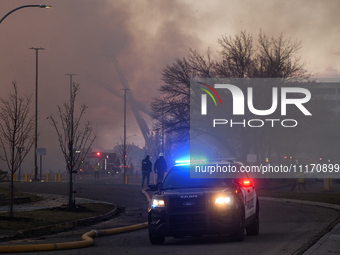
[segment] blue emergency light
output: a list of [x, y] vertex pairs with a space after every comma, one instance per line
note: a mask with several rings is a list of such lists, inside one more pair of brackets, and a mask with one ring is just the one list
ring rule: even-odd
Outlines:
[[176, 160], [175, 162], [176, 166], [184, 165], [197, 164], [204, 164], [208, 161], [204, 158], [200, 158], [196, 159], [194, 158], [190, 159], [186, 158], [184, 159]]

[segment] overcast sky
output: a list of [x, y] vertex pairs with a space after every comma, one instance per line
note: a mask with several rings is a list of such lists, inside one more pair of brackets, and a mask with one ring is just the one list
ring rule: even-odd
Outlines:
[[[17, 82], [20, 94], [33, 94], [35, 86], [35, 51], [28, 49], [32, 47], [42, 47], [46, 49], [39, 52], [39, 115], [38, 128], [40, 135], [38, 147], [47, 149], [47, 154], [43, 159], [43, 167], [44, 171], [64, 169], [64, 161], [57, 143], [55, 131], [47, 118], [51, 114], [55, 115], [58, 106], [69, 99], [69, 77], [64, 74], [75, 73], [73, 81], [80, 84], [81, 88], [77, 103], [85, 103], [90, 107], [84, 118], [90, 120], [94, 129], [99, 137], [93, 149], [112, 149], [123, 135], [123, 100], [102, 87], [113, 88], [119, 91], [122, 87], [112, 61], [112, 55], [117, 58], [136, 99], [148, 107], [153, 97], [157, 96], [161, 81], [161, 71], [167, 64], [171, 64], [175, 59], [185, 57], [190, 47], [204, 54], [208, 47], [215, 53], [219, 50], [217, 39], [224, 35], [233, 36], [244, 29], [253, 34], [255, 42], [260, 29], [269, 36], [277, 36], [282, 32], [284, 38], [301, 41], [302, 48], [299, 53], [306, 69], [317, 76], [340, 77], [340, 35], [339, 31], [340, 17], [340, 1], [313, 1], [309, 0], [291, 1], [248, 0], [234, 1], [211, 0], [207, 1], [156, 1], [90, 0], [45, 0], [44, 4], [52, 5], [52, 9], [27, 8], [16, 11], [6, 18], [0, 25], [0, 76], [1, 96], [6, 97], [8, 92], [12, 91], [12, 80]], [[128, 106], [127, 133], [128, 141], [144, 147], [144, 139]], [[1, 0], [0, 5], [0, 18], [13, 9], [22, 5], [42, 3], [34, 0]], [[33, 152], [25, 159], [25, 170], [33, 169]]]

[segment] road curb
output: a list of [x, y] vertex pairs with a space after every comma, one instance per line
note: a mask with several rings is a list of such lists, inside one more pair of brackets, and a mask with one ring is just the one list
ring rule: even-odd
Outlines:
[[79, 226], [85, 226], [100, 222], [100, 221], [108, 219], [117, 214], [117, 207], [115, 204], [111, 203], [96, 201], [98, 203], [102, 203], [114, 205], [114, 209], [104, 214], [87, 218], [77, 220], [73, 221], [60, 223], [29, 229], [19, 230], [14, 233], [11, 237], [4, 237], [0, 238], [0, 242], [4, 241], [8, 241], [12, 239], [21, 238], [25, 238], [41, 236], [43, 235], [66, 231]]

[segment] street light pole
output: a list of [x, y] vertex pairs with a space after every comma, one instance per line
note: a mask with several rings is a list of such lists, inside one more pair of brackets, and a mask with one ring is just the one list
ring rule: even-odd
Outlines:
[[121, 90], [124, 90], [124, 140], [123, 157], [123, 166], [124, 168], [123, 183], [125, 183], [126, 175], [126, 94], [127, 90], [130, 90], [126, 88]]
[[70, 192], [69, 197], [69, 204], [70, 208], [68, 209], [71, 209], [71, 204], [72, 206], [75, 202], [74, 197], [75, 186], [74, 185], [75, 177], [73, 181], [74, 173], [73, 167], [74, 163], [74, 121], [73, 123], [74, 105], [73, 88], [72, 77], [77, 74], [64, 74], [70, 76], [70, 117], [71, 121], [70, 126], [71, 137], [69, 143], [69, 161], [70, 166], [69, 173], [69, 180], [70, 190], [73, 192]]
[[46, 8], [50, 8], [53, 6], [42, 4], [38, 5], [27, 5], [21, 6], [17, 8], [16, 8], [9, 12], [0, 20], [0, 25], [2, 21], [8, 16], [12, 13], [20, 9], [30, 7]]
[[78, 75], [76, 74], [66, 74], [64, 75], [70, 76], [70, 101], [72, 97], [72, 90], [73, 92], [72, 87], [72, 78], [74, 75]]
[[[35, 129], [34, 138], [35, 142], [34, 161], [34, 179], [33, 177], [32, 181], [39, 181], [37, 177], [38, 172], [37, 165], [37, 157], [36, 153], [37, 145], [37, 111], [38, 83], [38, 50], [45, 50], [42, 48], [33, 48], [33, 47], [29, 49], [34, 49], [36, 52], [36, 75], [35, 94]], [[7, 13], [6, 15], [1, 18], [0, 23], [1, 24], [4, 19], [14, 12], [21, 9], [30, 7], [45, 8], [49, 8], [53, 7], [48, 5], [42, 4], [38, 5], [24, 5], [16, 8]]]
[[38, 51], [40, 50], [44, 50], [44, 48], [35, 48], [33, 47], [29, 49], [32, 49], [36, 51], [36, 63], [35, 82], [35, 127], [34, 140], [35, 144], [34, 157], [34, 179], [33, 177], [32, 181], [39, 181], [39, 179], [37, 177], [38, 172], [37, 161], [37, 156], [36, 152], [37, 148], [37, 138], [38, 134], [37, 129], [38, 122], [37, 118], [38, 114]]

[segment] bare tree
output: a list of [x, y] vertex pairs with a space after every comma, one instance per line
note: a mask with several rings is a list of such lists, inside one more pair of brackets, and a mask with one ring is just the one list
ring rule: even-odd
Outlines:
[[76, 98], [80, 88], [78, 84], [73, 83], [71, 97], [69, 103], [64, 103], [63, 107], [58, 106], [57, 114], [61, 122], [61, 127], [58, 126], [58, 121], [52, 116], [50, 116], [51, 122], [57, 133], [60, 148], [64, 156], [69, 174], [69, 204], [68, 204], [70, 211], [75, 203], [74, 196], [74, 190], [72, 176], [78, 172], [92, 144], [96, 138], [92, 133], [91, 123], [87, 121], [84, 125], [82, 130], [81, 125], [81, 120], [86, 111], [88, 106], [84, 104], [81, 105], [79, 115], [75, 117], [74, 114], [75, 110], [74, 106]]
[[[136, 145], [128, 143], [126, 143], [126, 163], [128, 167], [131, 163], [134, 156], [135, 150], [136, 152], [136, 147], [139, 149]], [[114, 150], [117, 155], [119, 159], [123, 158], [124, 152], [124, 142], [122, 138], [120, 138], [120, 143], [116, 143], [118, 144], [114, 147]]]
[[[258, 41], [254, 43], [252, 35], [244, 31], [234, 37], [222, 36], [218, 41], [221, 48], [220, 52], [221, 60], [212, 60], [210, 49], [203, 55], [191, 49], [186, 57], [177, 60], [171, 65], [167, 65], [162, 74], [162, 79], [163, 83], [159, 90], [161, 95], [153, 100], [151, 105], [152, 113], [152, 117], [156, 120], [155, 129], [159, 130], [163, 127], [166, 133], [173, 133], [176, 137], [175, 141], [184, 141], [189, 139], [190, 124], [190, 83], [190, 79], [197, 78], [264, 78], [303, 79], [309, 77], [303, 68], [304, 66], [297, 54], [301, 46], [300, 42], [294, 42], [285, 39], [281, 36], [268, 38], [261, 30], [258, 36]], [[243, 158], [249, 153], [249, 149], [257, 142], [259, 137], [262, 137], [261, 143], [269, 140], [267, 130], [254, 131], [233, 129], [233, 133], [229, 132], [229, 137], [223, 141], [227, 151], [232, 155], [239, 149], [238, 157]], [[271, 97], [270, 90], [266, 92], [259, 95], [266, 104]], [[269, 142], [265, 142], [268, 144], [263, 144], [263, 150], [268, 150]]]
[[240, 78], [253, 77], [255, 60], [255, 54], [256, 50], [254, 48], [252, 35], [243, 31], [239, 34], [241, 35], [236, 35], [234, 38], [230, 36], [223, 36], [217, 40], [222, 49], [219, 53], [222, 57], [222, 61], [216, 62], [216, 73], [219, 77], [228, 78]]
[[155, 129], [161, 130], [163, 128], [166, 133], [176, 133], [178, 140], [184, 140], [188, 139], [190, 124], [190, 79], [196, 76], [197, 73], [190, 62], [186, 57], [182, 59], [177, 59], [173, 65], [165, 68], [162, 73], [162, 79], [164, 83], [160, 89], [162, 96], [154, 99], [151, 105], [152, 113], [152, 117], [157, 120]]
[[[23, 97], [19, 96], [16, 82], [13, 81], [14, 93], [10, 93], [8, 99], [0, 99], [1, 106], [0, 107], [0, 147], [3, 151], [3, 155], [0, 155], [0, 158], [6, 162], [11, 174], [11, 183], [10, 187], [11, 191], [10, 202], [10, 217], [13, 217], [13, 188], [14, 190], [13, 177], [14, 173], [18, 170], [22, 162], [34, 144], [34, 117], [29, 114], [30, 110], [31, 96], [25, 96]], [[25, 147], [25, 151], [21, 149]]]
[[272, 37], [268, 38], [261, 30], [258, 37], [258, 42], [259, 44], [256, 56], [256, 70], [253, 77], [274, 78], [294, 78], [299, 79], [304, 78], [308, 78], [309, 74], [305, 72], [303, 68], [305, 64], [300, 62], [301, 58], [298, 56], [296, 56], [297, 52], [301, 49], [301, 42], [297, 41], [292, 41], [289, 39], [284, 39], [282, 33], [276, 38]]

